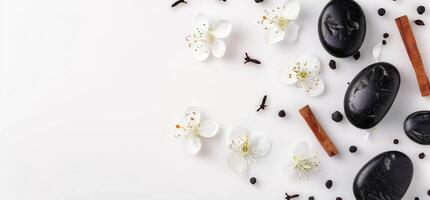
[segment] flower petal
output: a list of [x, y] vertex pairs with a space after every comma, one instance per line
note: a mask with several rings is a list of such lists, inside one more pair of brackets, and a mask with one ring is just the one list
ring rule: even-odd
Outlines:
[[285, 37], [286, 41], [291, 42], [296, 41], [298, 37], [300, 28], [300, 26], [293, 22], [290, 22], [287, 27], [285, 31]]
[[232, 170], [237, 173], [241, 173], [247, 170], [248, 164], [247, 160], [240, 154], [238, 153], [231, 153], [228, 157], [227, 164], [231, 170], [232, 168]]
[[270, 140], [267, 136], [263, 135], [254, 135], [250, 138], [250, 142], [251, 148], [255, 148], [257, 157], [263, 157], [267, 155], [270, 151], [271, 149], [271, 144]]
[[203, 61], [207, 59], [210, 53], [210, 50], [208, 45], [202, 44], [205, 45], [198, 48], [196, 48], [193, 50], [194, 56], [198, 61]]
[[265, 37], [266, 41], [270, 44], [274, 44], [283, 40], [285, 36], [285, 31], [277, 28], [273, 28], [271, 29], [267, 29], [266, 34], [265, 32]]
[[318, 96], [322, 94], [325, 88], [324, 82], [323, 82], [321, 78], [317, 78], [319, 79], [312, 85], [313, 86], [307, 89], [308, 94], [312, 97]]
[[211, 50], [213, 56], [219, 58], [223, 56], [224, 56], [224, 55], [226, 51], [226, 46], [224, 42], [225, 41], [223, 41], [219, 39], [215, 39], [212, 45]]
[[311, 55], [305, 55], [298, 58], [297, 62], [300, 62], [302, 66], [306, 67], [313, 75], [315, 75], [319, 74], [320, 70], [320, 62], [318, 58], [318, 57]]
[[224, 38], [230, 35], [232, 28], [232, 24], [228, 21], [223, 20], [216, 23], [214, 29], [213, 33], [216, 38]]
[[219, 124], [216, 122], [211, 120], [208, 120], [201, 122], [199, 129], [199, 135], [201, 135], [203, 137], [208, 137], [206, 138], [212, 137], [216, 135], [219, 129]]
[[293, 152], [294, 156], [301, 157], [305, 157], [309, 156], [310, 152], [309, 142], [305, 141], [303, 141], [299, 142], [294, 148], [294, 150]]
[[198, 109], [194, 107], [190, 107], [186, 109], [184, 116], [188, 123], [189, 122], [192, 126], [200, 124], [201, 118], [201, 114], [199, 110], [198, 112]]
[[196, 154], [200, 151], [201, 147], [201, 142], [199, 138], [197, 137], [190, 137], [189, 139], [185, 140], [186, 149], [191, 155], [195, 155]]
[[250, 134], [249, 133], [245, 128], [237, 126], [234, 127], [230, 127], [227, 131], [227, 144], [229, 144], [234, 140], [240, 137], [244, 137]]
[[300, 10], [300, 5], [298, 1], [296, 0], [292, 0], [294, 1], [288, 2], [284, 15], [284, 17], [285, 17], [289, 20], [294, 20], [298, 17]]
[[195, 19], [195, 28], [199, 29], [201, 31], [205, 31], [209, 30], [210, 24], [209, 25], [209, 20], [202, 14], [198, 14]]
[[281, 82], [285, 83], [286, 84], [295, 84], [298, 80], [296, 72], [292, 70], [288, 67], [284, 67], [281, 71], [280, 74], [280, 78]]
[[377, 46], [376, 44], [372, 51], [372, 54], [376, 62], [379, 62], [380, 57], [382, 50], [382, 43], [378, 43]]

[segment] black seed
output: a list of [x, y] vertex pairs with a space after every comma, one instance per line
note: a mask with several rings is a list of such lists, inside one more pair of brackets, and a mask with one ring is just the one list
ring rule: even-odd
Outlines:
[[426, 155], [425, 156], [425, 152], [424, 154], [423, 152], [419, 154], [419, 159], [424, 159]]
[[342, 198], [341, 197], [337, 197], [336, 200], [342, 200]]
[[395, 144], [399, 144], [399, 140], [398, 139], [394, 139], [393, 142]]
[[422, 15], [425, 11], [425, 7], [423, 6], [418, 6], [417, 9], [418, 14]]
[[278, 112], [278, 116], [282, 118], [286, 116], [286, 112], [283, 110], [282, 110]]
[[378, 15], [383, 16], [386, 14], [386, 10], [383, 8], [379, 8], [378, 11]]
[[416, 25], [423, 26], [426, 24], [421, 20], [416, 20], [414, 21]]
[[326, 181], [325, 185], [327, 189], [331, 189], [333, 185], [333, 181], [331, 180], [327, 180], [329, 181]]
[[314, 200], [316, 199], [312, 196], [311, 196], [307, 199], [310, 200]]
[[360, 51], [357, 51], [353, 56], [355, 60], [358, 60], [360, 57], [361, 56]]
[[346, 84], [349, 85], [351, 83], [349, 82]]
[[382, 40], [382, 45], [386, 45], [387, 41], [386, 43], [386, 40]]
[[250, 183], [254, 185], [255, 183], [256, 185], [257, 179], [255, 177], [251, 177], [253, 178], [250, 178]]
[[357, 152], [358, 148], [356, 146], [352, 145], [353, 146], [350, 146], [349, 150], [352, 154], [353, 153]]
[[329, 65], [330, 68], [334, 70], [335, 68], [336, 70], [336, 62], [334, 60], [330, 60]]
[[384, 38], [388, 38], [389, 36], [389, 34], [388, 33], [384, 33], [383, 36]]
[[343, 120], [343, 116], [339, 111], [335, 111], [331, 116], [333, 121], [338, 122], [342, 121]]

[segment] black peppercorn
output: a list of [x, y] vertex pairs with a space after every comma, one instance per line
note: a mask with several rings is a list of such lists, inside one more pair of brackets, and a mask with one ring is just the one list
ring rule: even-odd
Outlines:
[[386, 10], [383, 8], [379, 8], [378, 11], [378, 15], [383, 16], [386, 14]]
[[335, 68], [336, 70], [336, 62], [334, 60], [330, 60], [329, 65], [330, 68], [334, 70]]
[[331, 116], [333, 121], [338, 122], [342, 121], [343, 120], [343, 116], [339, 111], [335, 111]]
[[398, 139], [394, 139], [393, 142], [395, 144], [399, 144], [399, 140]]
[[388, 38], [389, 36], [389, 34], [388, 33], [384, 33], [383, 36], [384, 38]]
[[312, 196], [311, 196], [307, 199], [310, 200], [314, 200], [316, 199]]
[[255, 177], [251, 177], [253, 178], [250, 178], [250, 183], [254, 185], [255, 183], [256, 185], [257, 179]]
[[419, 200], [419, 198], [417, 197], [415, 197], [414, 200]]
[[427, 191], [428, 196], [430, 196], [430, 190]]
[[325, 185], [327, 189], [331, 189], [333, 185], [333, 181], [331, 180], [327, 180], [329, 181], [326, 181]]
[[418, 14], [422, 15], [425, 11], [425, 7], [421, 5], [422, 6], [418, 6], [417, 9]]
[[337, 197], [336, 200], [342, 200], [342, 198], [341, 197]]
[[387, 41], [386, 43], [386, 40], [382, 40], [382, 45], [386, 45]]
[[419, 154], [419, 159], [424, 159], [425, 157], [425, 152], [424, 154], [423, 152]]
[[265, 0], [255, 0], [256, 3], [260, 3], [264, 1]]
[[286, 112], [283, 110], [282, 110], [278, 112], [278, 116], [282, 118], [286, 116]]
[[354, 59], [357, 60], [359, 59], [361, 55], [360, 52], [361, 51], [357, 51], [353, 56]]
[[349, 150], [352, 154], [353, 153], [357, 152], [358, 148], [356, 146], [352, 145], [353, 146], [350, 146]]

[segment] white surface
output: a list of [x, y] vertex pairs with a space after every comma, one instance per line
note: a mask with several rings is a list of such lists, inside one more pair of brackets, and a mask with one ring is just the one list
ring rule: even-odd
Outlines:
[[[0, 121], [1, 195], [10, 200], [60, 200], [167, 199], [183, 200], [256, 199], [278, 200], [284, 198], [284, 192], [299, 193], [305, 196], [313, 195], [318, 199], [335, 199], [338, 195], [347, 200], [353, 199], [352, 182], [357, 170], [370, 159], [381, 152], [394, 149], [406, 152], [415, 162], [415, 175], [409, 191], [404, 199], [411, 199], [416, 196], [430, 198], [424, 194], [430, 187], [430, 158], [418, 160], [418, 153], [423, 151], [430, 155], [429, 147], [420, 146], [407, 139], [402, 130], [403, 119], [412, 112], [421, 109], [429, 109], [429, 99], [420, 97], [415, 77], [394, 22], [395, 17], [406, 14], [412, 19], [419, 18], [415, 8], [423, 3], [428, 9], [422, 18], [429, 23], [429, 3], [425, 0], [372, 1], [359, 0], [367, 16], [368, 30], [360, 60], [336, 59], [338, 67], [335, 71], [328, 69], [328, 62], [332, 57], [322, 49], [317, 34], [317, 22], [320, 11], [327, 1], [301, 0], [302, 10], [298, 22], [301, 26], [300, 39], [295, 43], [283, 43], [271, 46], [264, 42], [263, 27], [256, 23], [264, 9], [275, 5], [274, 1], [256, 5], [252, 0], [230, 0], [226, 3], [215, 0], [189, 0], [189, 4], [170, 9], [172, 1], [146, 0], [37, 0], [2, 0], [1, 5], [1, 22]], [[331, 112], [343, 109], [343, 98], [348, 82], [362, 69], [373, 62], [371, 50], [376, 43], [381, 41], [383, 32], [391, 33], [380, 59], [396, 65], [403, 76], [400, 92], [390, 112], [373, 133], [368, 141], [363, 140], [363, 131], [356, 129], [347, 121], [337, 124], [330, 119]], [[248, 175], [236, 175], [226, 167], [227, 150], [223, 133], [230, 125], [242, 125], [253, 131], [264, 131], [271, 137], [273, 145], [271, 154], [251, 167]], [[193, 30], [193, 17], [202, 12], [215, 19], [229, 19], [234, 25], [232, 34], [226, 41], [229, 48], [224, 59], [211, 59], [202, 63], [196, 61], [185, 44], [185, 36]], [[182, 119], [182, 113], [189, 105], [198, 106], [204, 111], [204, 118], [218, 120], [223, 131], [213, 139], [203, 141], [203, 149], [197, 157], [186, 155], [181, 143], [172, 137], [175, 122]], [[278, 78], [279, 70], [297, 56], [310, 52], [319, 56], [323, 65], [322, 76], [328, 88], [323, 96], [312, 98], [296, 88], [281, 84]], [[290, 159], [288, 152], [302, 138], [311, 140], [320, 152], [322, 169], [318, 175], [304, 182], [282, 176], [281, 165]], [[328, 158], [296, 110], [309, 103], [319, 120], [342, 153], [334, 158]], [[430, 66], [429, 26], [421, 27], [413, 26], [425, 63]], [[264, 62], [261, 66], [242, 64], [245, 51]], [[255, 112], [264, 93], [268, 95], [268, 109], [260, 113]], [[387, 8], [387, 15], [381, 18], [375, 13], [380, 6]], [[276, 116], [279, 109], [286, 109], [288, 118], [282, 120]], [[328, 178], [334, 180], [334, 186], [329, 192], [323, 185]], [[347, 151], [350, 144], [359, 146], [359, 152], [353, 155]], [[251, 176], [257, 177], [259, 185], [251, 186], [248, 181]], [[394, 138], [400, 138], [401, 144], [396, 146], [391, 143]]]

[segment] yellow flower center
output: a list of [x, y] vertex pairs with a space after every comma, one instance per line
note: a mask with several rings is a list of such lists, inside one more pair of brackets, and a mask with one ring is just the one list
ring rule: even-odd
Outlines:
[[249, 147], [249, 144], [248, 137], [246, 137], [242, 145], [241, 150], [243, 155], [245, 156], [249, 154], [249, 149], [250, 151]]
[[213, 28], [209, 28], [207, 36], [207, 40], [209, 44], [213, 44], [211, 43], [214, 41], [215, 37], [213, 31], [214, 31]]
[[287, 19], [283, 17], [279, 17], [277, 23], [278, 27], [283, 30], [284, 29], [286, 28], [289, 22], [288, 19]]
[[301, 71], [299, 72], [298, 73], [298, 77], [302, 79], [306, 79], [309, 75], [307, 71]]

